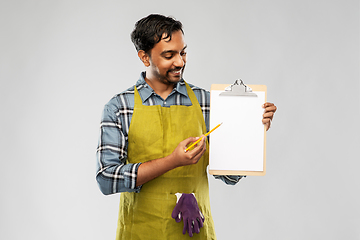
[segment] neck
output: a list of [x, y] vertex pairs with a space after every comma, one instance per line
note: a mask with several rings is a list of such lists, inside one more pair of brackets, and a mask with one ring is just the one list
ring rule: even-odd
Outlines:
[[174, 89], [175, 85], [176, 84], [172, 83], [166, 84], [157, 80], [153, 80], [146, 78], [145, 79], [146, 83], [154, 90], [154, 92], [160, 96], [165, 100], [172, 91]]

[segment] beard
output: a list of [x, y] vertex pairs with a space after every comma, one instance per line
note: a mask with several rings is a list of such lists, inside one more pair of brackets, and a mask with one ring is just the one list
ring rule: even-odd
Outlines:
[[166, 76], [161, 76], [161, 78], [159, 78], [163, 81], [161, 82], [175, 84], [179, 82], [183, 77], [184, 69], [185, 69], [185, 65], [182, 67], [174, 68], [167, 71], [165, 75]]

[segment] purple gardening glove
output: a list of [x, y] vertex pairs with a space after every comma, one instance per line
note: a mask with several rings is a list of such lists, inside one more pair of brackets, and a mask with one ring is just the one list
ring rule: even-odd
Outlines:
[[203, 227], [204, 217], [200, 210], [199, 209], [197, 201], [194, 194], [176, 193], [177, 199], [177, 203], [172, 213], [172, 218], [174, 218], [176, 222], [180, 222], [182, 217], [184, 223], [183, 234], [185, 234], [187, 230], [189, 235], [191, 237], [192, 237], [194, 232], [195, 233], [199, 233], [200, 232], [200, 228]]

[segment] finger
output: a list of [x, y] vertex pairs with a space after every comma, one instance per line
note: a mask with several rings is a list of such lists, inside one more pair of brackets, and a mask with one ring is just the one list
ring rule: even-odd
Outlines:
[[266, 131], [268, 131], [270, 127], [271, 123], [271, 120], [268, 118], [263, 119], [262, 121], [266, 128]]
[[205, 221], [201, 218], [196, 219], [198, 220], [199, 228], [202, 228], [203, 226], [203, 222]]
[[183, 230], [183, 234], [186, 234], [187, 228], [187, 224], [188, 226], [187, 221], [188, 220], [183, 219], [184, 225]]
[[191, 153], [190, 157], [193, 159], [197, 158], [198, 156], [203, 154], [204, 151], [205, 153], [206, 147], [205, 137], [203, 135], [203, 137], [199, 143], [195, 146], [194, 147], [190, 152]]
[[176, 205], [173, 211], [171, 217], [172, 215], [172, 218], [176, 219], [177, 215], [178, 217], [179, 212], [178, 207], [177, 209], [178, 205]]
[[180, 208], [182, 204], [183, 200], [183, 197], [182, 194], [179, 200], [176, 204], [173, 210], [172, 214], [172, 218], [176, 219], [181, 212], [180, 213]]
[[[193, 151], [201, 142], [204, 139], [201, 137], [197, 137], [195, 138], [185, 139], [187, 140], [186, 143], [186, 149], [189, 150]], [[188, 141], [188, 140], [193, 140], [189, 142]], [[187, 152], [189, 151], [184, 151]]]
[[262, 106], [264, 108], [271, 107], [269, 106], [274, 106], [274, 104], [269, 102], [265, 102]]
[[188, 232], [190, 237], [194, 236], [193, 235], [193, 229], [192, 231], [193, 226], [191, 220], [188, 220]]
[[200, 231], [199, 224], [197, 220], [197, 218], [194, 222], [193, 220], [193, 232], [198, 234]]
[[190, 137], [186, 139], [181, 142], [182, 144], [186, 146], [195, 142], [200, 138], [198, 137]]
[[276, 112], [277, 108], [275, 105], [272, 105], [266, 106], [264, 103], [263, 107], [265, 110], [265, 112], [270, 112], [268, 111], [275, 112]]
[[174, 218], [174, 220], [180, 211], [179, 210], [179, 208], [180, 204], [178, 203], [177, 203], [174, 208], [172, 212], [172, 216], [171, 214], [172, 218]]
[[263, 114], [263, 118], [268, 118], [272, 119], [274, 115], [274, 112], [266, 112]]
[[177, 215], [173, 217], [177, 223], [181, 221], [181, 213], [178, 213]]
[[197, 218], [197, 219], [199, 223], [199, 227], [202, 228], [204, 225], [204, 219], [205, 221], [204, 217], [199, 217], [201, 218]]
[[200, 150], [199, 154], [197, 154], [197, 158], [198, 156], [199, 158], [205, 153], [206, 149], [206, 144], [205, 142], [203, 146], [202, 144], [201, 152]]
[[190, 227], [188, 219], [184, 220], [186, 219], [184, 219], [183, 218], [184, 222], [183, 234], [186, 234], [186, 231], [188, 231], [190, 237], [192, 237], [192, 233], [191, 226]]
[[191, 224], [191, 232], [194, 233], [195, 233], [195, 223], [192, 219]]
[[174, 218], [177, 223], [181, 221], [181, 212], [179, 211], [175, 211], [177, 212], [173, 211], [172, 216], [173, 220]]
[[264, 112], [266, 113], [267, 112], [271, 112], [275, 113], [277, 109], [276, 106], [271, 106], [273, 107], [269, 107], [265, 108]]
[[202, 150], [205, 146], [206, 149], [206, 141], [205, 143], [206, 138], [203, 134], [201, 137], [202, 138], [200, 142], [198, 143], [196, 147], [197, 147]]
[[262, 121], [263, 124], [268, 124], [269, 123], [270, 124], [271, 123], [271, 119], [269, 118], [263, 118]]
[[197, 163], [201, 157], [202, 157], [206, 150], [206, 144], [204, 144], [201, 149], [199, 146], [198, 152], [195, 152], [195, 154], [193, 158], [196, 162]]
[[201, 217], [202, 222], [204, 222], [205, 218], [201, 211], [199, 209], [199, 213]]

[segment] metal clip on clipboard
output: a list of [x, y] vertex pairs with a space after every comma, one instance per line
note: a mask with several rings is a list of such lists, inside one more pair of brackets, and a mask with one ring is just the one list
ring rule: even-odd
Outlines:
[[253, 93], [251, 88], [245, 85], [241, 79], [237, 79], [233, 84], [225, 88], [225, 91], [220, 93], [220, 96], [248, 96], [257, 97], [257, 94]]

